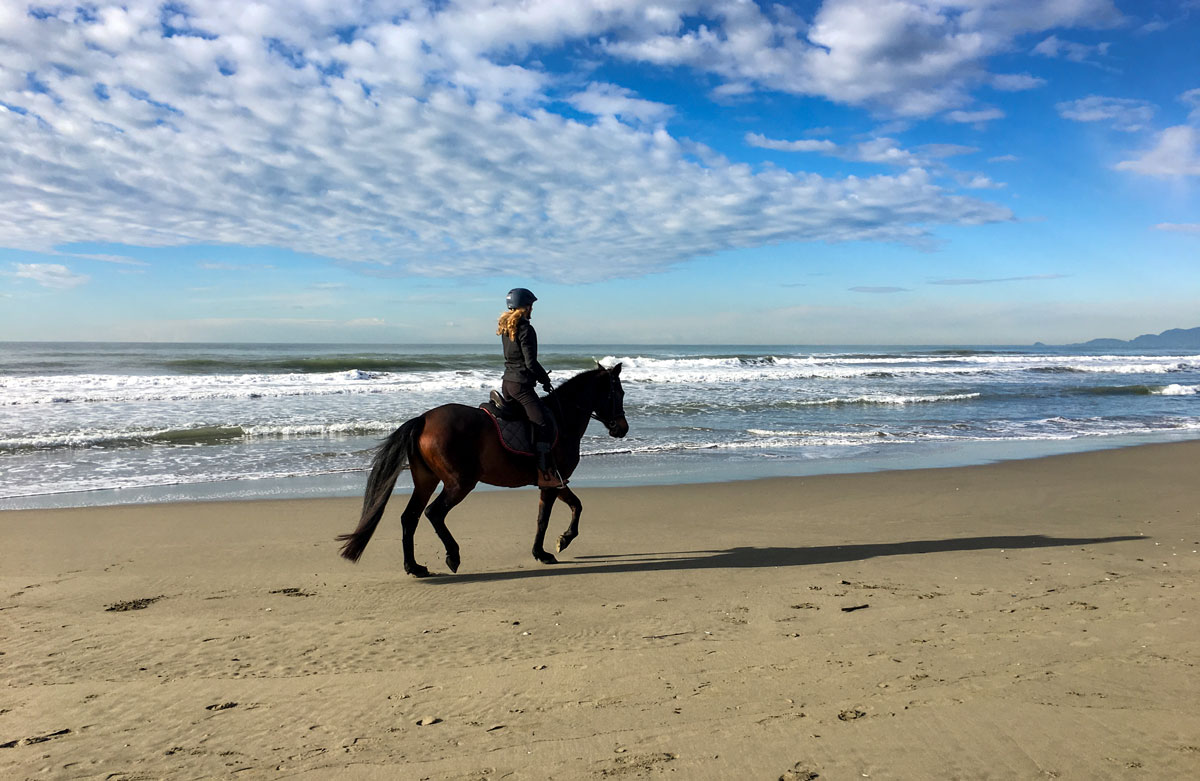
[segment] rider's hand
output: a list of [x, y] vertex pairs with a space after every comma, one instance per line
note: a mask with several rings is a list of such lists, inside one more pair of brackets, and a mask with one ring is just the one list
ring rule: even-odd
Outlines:
[[549, 381], [543, 382], [541, 386], [546, 393], [552, 392], [553, 388]]

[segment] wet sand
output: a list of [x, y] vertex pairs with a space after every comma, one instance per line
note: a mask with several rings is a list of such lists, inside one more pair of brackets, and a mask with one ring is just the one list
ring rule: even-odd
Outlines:
[[[581, 535], [552, 567], [530, 557], [537, 498], [533, 490], [475, 493], [449, 517], [464, 558], [458, 574], [415, 581], [402, 573], [398, 494], [358, 565], [339, 559], [333, 537], [356, 526], [356, 499], [182, 504], [0, 513], [0, 678], [0, 778], [652, 778], [1200, 778], [1200, 442], [1184, 442], [974, 467], [634, 489], [582, 489]], [[425, 522], [417, 532], [417, 560], [443, 573], [441, 545]], [[560, 503], [547, 536], [555, 540], [570, 516]]]

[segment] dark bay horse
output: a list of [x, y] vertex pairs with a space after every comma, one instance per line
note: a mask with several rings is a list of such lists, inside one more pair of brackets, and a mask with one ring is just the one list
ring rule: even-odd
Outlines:
[[[445, 524], [446, 515], [481, 482], [506, 488], [536, 484], [535, 456], [517, 456], [504, 448], [491, 417], [481, 409], [458, 404], [439, 406], [404, 423], [378, 448], [367, 482], [361, 519], [355, 531], [336, 538], [344, 543], [340, 555], [357, 562], [380, 520], [400, 472], [408, 464], [415, 488], [401, 516], [404, 571], [421, 578], [431, 573], [414, 559], [414, 535], [422, 509], [446, 549], [446, 565], [455, 573], [460, 565], [459, 547]], [[543, 399], [558, 421], [559, 435], [552, 453], [561, 475], [568, 479], [580, 461], [580, 441], [592, 417], [604, 424], [612, 437], [622, 438], [629, 432], [623, 406], [624, 392], [620, 381], [621, 363], [609, 369], [598, 367], [572, 377]], [[569, 488], [541, 488], [533, 555], [541, 563], [552, 564], [558, 561], [542, 547], [554, 499], [560, 499], [573, 510], [570, 525], [559, 539], [557, 550], [563, 551], [577, 535], [582, 503]], [[444, 487], [432, 504], [429, 500], [440, 481]]]

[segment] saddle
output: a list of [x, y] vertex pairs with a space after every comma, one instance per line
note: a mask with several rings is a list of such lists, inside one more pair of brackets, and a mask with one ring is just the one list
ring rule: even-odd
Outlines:
[[[502, 444], [508, 451], [521, 455], [534, 456], [535, 450], [532, 433], [532, 427], [522, 405], [505, 400], [501, 392], [492, 390], [488, 401], [478, 406], [489, 415], [495, 425]], [[547, 424], [553, 432], [553, 443], [557, 445], [558, 431], [556, 422], [552, 414], [547, 410]]]

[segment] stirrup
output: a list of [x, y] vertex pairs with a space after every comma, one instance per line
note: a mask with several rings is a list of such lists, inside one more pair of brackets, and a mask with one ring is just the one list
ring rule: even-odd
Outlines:
[[567, 487], [567, 481], [556, 474], [548, 473], [539, 473], [537, 483], [538, 488], [552, 488], [561, 489]]
[[563, 488], [567, 487], [567, 480], [563, 478], [556, 468], [552, 471], [549, 470], [537, 469], [537, 486], [540, 488]]

